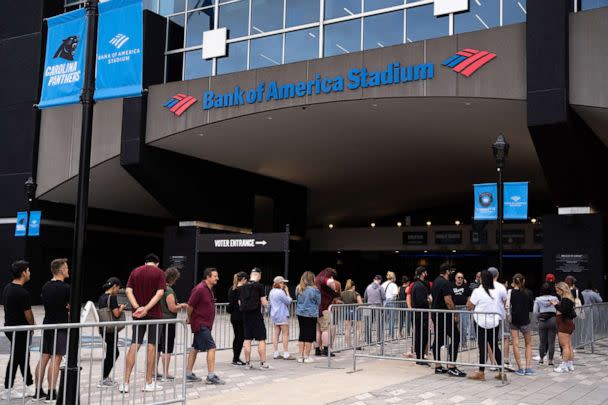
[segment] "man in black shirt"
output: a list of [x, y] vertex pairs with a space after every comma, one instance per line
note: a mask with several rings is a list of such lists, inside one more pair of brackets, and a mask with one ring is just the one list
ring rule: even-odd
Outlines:
[[[32, 313], [29, 292], [22, 286], [30, 280], [30, 276], [29, 263], [21, 260], [13, 263], [11, 267], [12, 278], [12, 282], [6, 285], [3, 291], [3, 304], [5, 316], [5, 326], [35, 325], [35, 321]], [[4, 332], [13, 346], [9, 352], [12, 355], [7, 364], [4, 383], [5, 389], [9, 391], [2, 394], [2, 400], [23, 398], [23, 393], [12, 389], [17, 371], [18, 366], [27, 387], [25, 394], [32, 397], [34, 393], [33, 381], [27, 356], [29, 349], [31, 333], [25, 332]]]
[[259, 283], [261, 276], [261, 271], [258, 267], [251, 270], [249, 282], [239, 288], [239, 305], [243, 316], [244, 336], [244, 345], [245, 369], [252, 369], [253, 367], [250, 362], [251, 358], [251, 342], [254, 338], [258, 343], [258, 352], [260, 360], [260, 369], [268, 369], [271, 367], [265, 362], [266, 356], [266, 328], [261, 310], [263, 306], [267, 307], [268, 303], [263, 285]]
[[[51, 262], [51, 272], [53, 276], [42, 288], [41, 297], [45, 311], [45, 316], [42, 324], [53, 324], [68, 323], [70, 287], [64, 280], [69, 277], [69, 270], [66, 258], [56, 259]], [[44, 331], [43, 336], [42, 351], [42, 355], [35, 372], [37, 390], [42, 392], [42, 382], [48, 363], [52, 359], [51, 364], [48, 370], [48, 383], [49, 391], [47, 394], [47, 400], [51, 401], [57, 398], [56, 386], [58, 381], [60, 363], [67, 350], [67, 329], [50, 329]]]
[[[435, 360], [440, 362], [441, 358], [441, 349], [446, 342], [446, 337], [450, 336], [450, 344], [448, 347], [448, 361], [456, 361], [460, 339], [460, 332], [453, 316], [444, 312], [436, 312], [432, 314], [434, 323], [435, 337], [434, 342], [432, 347]], [[455, 307], [453, 299], [453, 289], [449, 278], [452, 269], [449, 264], [445, 263], [440, 266], [439, 276], [435, 280], [431, 291], [432, 297], [432, 309], [441, 310], [453, 310]], [[435, 374], [442, 374], [447, 373], [451, 376], [460, 377], [466, 377], [465, 373], [457, 369], [455, 366], [451, 365], [446, 369], [442, 367], [440, 363], [435, 363]]]
[[[422, 361], [428, 344], [429, 328], [429, 316], [428, 311], [416, 311], [414, 314], [414, 322], [415, 336], [414, 349], [418, 360], [415, 364], [429, 366], [429, 364]], [[411, 290], [411, 298], [412, 308], [417, 309], [424, 309], [428, 310], [430, 302], [430, 290], [426, 281], [427, 271], [425, 267], [420, 266], [416, 269], [415, 274], [416, 279]]]
[[[453, 287], [453, 297], [454, 303], [457, 309], [467, 310], [465, 308], [468, 298], [471, 295], [472, 291], [468, 284], [465, 282], [463, 273], [457, 272], [455, 276]], [[463, 312], [458, 316], [457, 320], [460, 331], [460, 340], [463, 347], [467, 347], [467, 332], [471, 323], [470, 316]]]

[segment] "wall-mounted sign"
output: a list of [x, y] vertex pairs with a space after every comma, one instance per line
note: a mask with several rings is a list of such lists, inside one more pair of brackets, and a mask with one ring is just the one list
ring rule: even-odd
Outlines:
[[207, 234], [199, 235], [198, 240], [198, 248], [199, 252], [283, 252], [288, 250], [288, 245], [289, 235], [286, 233], [257, 233], [249, 235], [235, 234]]
[[589, 270], [589, 254], [560, 253], [556, 255], [555, 262], [555, 267], [556, 271], [567, 273], [578, 273]]
[[[503, 230], [503, 244], [509, 244], [518, 245], [525, 244], [525, 229], [509, 229], [507, 230]], [[496, 231], [496, 239], [498, 242], [498, 231]]]
[[426, 245], [427, 243], [427, 232], [403, 232], [403, 245]]
[[462, 244], [462, 231], [435, 231], [435, 244], [440, 245], [457, 245]]

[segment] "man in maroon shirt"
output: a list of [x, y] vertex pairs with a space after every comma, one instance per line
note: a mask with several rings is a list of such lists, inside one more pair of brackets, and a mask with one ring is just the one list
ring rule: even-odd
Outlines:
[[188, 318], [194, 337], [192, 347], [194, 349], [189, 352], [186, 377], [186, 381], [191, 382], [197, 382], [203, 380], [192, 372], [198, 352], [207, 352], [207, 363], [208, 375], [205, 381], [206, 384], [215, 385], [222, 385], [226, 383], [214, 373], [215, 365], [215, 355], [216, 347], [211, 332], [215, 316], [215, 298], [212, 289], [217, 283], [219, 279], [217, 268], [206, 268], [204, 271], [204, 280], [193, 289], [188, 302]]
[[[145, 264], [133, 270], [128, 280], [126, 288], [126, 295], [133, 309], [133, 320], [139, 320], [162, 319], [162, 312], [159, 302], [163, 296], [166, 286], [165, 273], [158, 267], [159, 263], [158, 257], [152, 253], [145, 257]], [[156, 362], [154, 360], [156, 356], [155, 352], [157, 343], [162, 339], [162, 328], [157, 325], [151, 325], [133, 325], [133, 339], [127, 355], [127, 362], [124, 383], [120, 385], [119, 390], [124, 393], [129, 393], [130, 376], [136, 360], [136, 355], [142, 343], [147, 330], [147, 355], [146, 383], [143, 390], [147, 392], [155, 392], [163, 389], [152, 380]]]
[[[337, 274], [336, 270], [332, 268], [326, 268], [315, 277], [315, 283], [321, 294], [321, 303], [319, 307], [319, 316], [317, 322], [317, 329], [316, 334], [317, 342], [317, 346], [315, 350], [315, 355], [319, 356], [321, 355], [328, 356], [328, 350], [327, 346], [323, 347], [322, 337], [324, 332], [328, 332], [329, 328], [330, 317], [328, 308], [335, 299], [339, 299], [340, 295], [336, 291], [336, 284], [334, 278]], [[322, 346], [324, 350], [320, 350]]]

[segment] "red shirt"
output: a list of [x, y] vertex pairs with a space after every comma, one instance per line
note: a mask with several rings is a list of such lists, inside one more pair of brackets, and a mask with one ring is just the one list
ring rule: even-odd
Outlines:
[[204, 281], [203, 281], [194, 288], [188, 301], [188, 305], [193, 308], [190, 320], [191, 328], [193, 333], [197, 333], [202, 327], [206, 327], [211, 330], [214, 322], [215, 314], [215, 298], [213, 292]]
[[321, 294], [321, 303], [319, 307], [319, 316], [322, 316], [323, 311], [327, 310], [329, 306], [332, 302], [334, 298], [338, 298], [339, 294], [334, 290], [327, 285], [327, 281], [331, 278], [332, 275], [329, 271], [323, 270], [315, 278], [315, 284], [319, 290]]
[[[166, 286], [165, 273], [158, 267], [149, 265], [145, 265], [137, 268], [132, 271], [127, 283], [127, 288], [131, 288], [137, 301], [140, 306], [145, 306], [154, 296], [158, 290], [165, 290]], [[156, 305], [149, 310], [146, 318], [157, 319], [163, 319], [160, 301]]]

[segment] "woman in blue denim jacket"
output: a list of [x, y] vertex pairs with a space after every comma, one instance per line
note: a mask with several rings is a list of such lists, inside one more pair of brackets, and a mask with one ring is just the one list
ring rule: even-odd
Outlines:
[[309, 356], [313, 343], [316, 339], [316, 326], [319, 310], [319, 306], [321, 302], [321, 296], [320, 292], [315, 285], [315, 274], [307, 270], [302, 276], [299, 284], [296, 289], [297, 304], [296, 305], [296, 314], [298, 318], [299, 328], [300, 329], [298, 343], [299, 350], [298, 363], [311, 363], [315, 361]]

